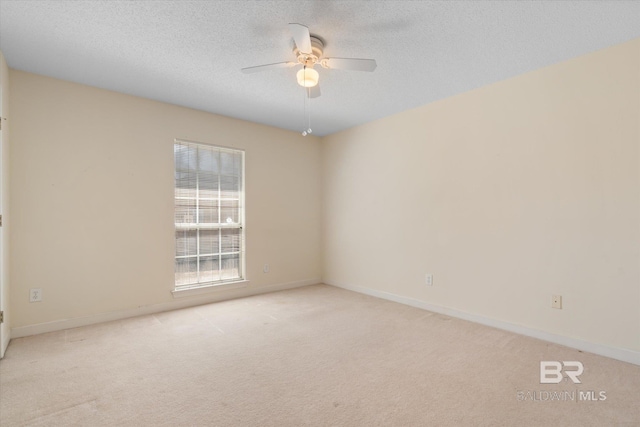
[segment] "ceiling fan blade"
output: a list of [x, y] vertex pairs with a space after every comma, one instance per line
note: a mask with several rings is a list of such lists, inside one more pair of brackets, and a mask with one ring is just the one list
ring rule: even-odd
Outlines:
[[296, 46], [301, 53], [311, 54], [312, 52], [310, 35], [308, 27], [301, 24], [294, 23], [290, 23], [289, 28], [295, 42]]
[[316, 86], [309, 88], [309, 90], [307, 92], [308, 97], [311, 98], [316, 98], [320, 96], [321, 94], [320, 86], [318, 83]]
[[374, 71], [377, 65], [374, 59], [341, 58], [323, 58], [320, 63], [324, 68], [337, 69], [349, 70], [362, 71], [367, 71], [369, 72]]
[[267, 70], [271, 69], [291, 67], [297, 64], [293, 62], [281, 62], [279, 63], [275, 63], [249, 67], [243, 68], [241, 70], [243, 73], [248, 74]]

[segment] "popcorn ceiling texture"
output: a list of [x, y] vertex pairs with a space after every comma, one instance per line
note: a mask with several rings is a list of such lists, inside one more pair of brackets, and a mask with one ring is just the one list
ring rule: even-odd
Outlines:
[[312, 126], [316, 135], [326, 135], [606, 47], [640, 37], [640, 1], [491, 2], [365, 1], [133, 1], [49, 1], [25, 2], [0, 0], [0, 47], [10, 67], [21, 70], [297, 131], [306, 127], [303, 115], [303, 90], [295, 83], [295, 69], [281, 69], [250, 75], [239, 73], [242, 67], [292, 60], [293, 43], [286, 24], [293, 22], [303, 23], [326, 41], [325, 56], [375, 58], [379, 66], [374, 73], [319, 69], [323, 96], [311, 102]]

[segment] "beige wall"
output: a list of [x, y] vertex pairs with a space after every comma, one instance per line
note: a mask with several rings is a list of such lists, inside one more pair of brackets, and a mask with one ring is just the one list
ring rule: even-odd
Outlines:
[[0, 213], [2, 216], [3, 224], [0, 230], [2, 237], [2, 243], [0, 249], [0, 261], [2, 268], [0, 280], [2, 284], [0, 291], [0, 310], [4, 312], [4, 323], [0, 325], [0, 357], [2, 357], [10, 338], [10, 324], [11, 320], [10, 309], [10, 285], [9, 276], [10, 266], [9, 251], [10, 225], [9, 200], [9, 180], [10, 176], [9, 151], [10, 146], [9, 141], [10, 137], [9, 132], [10, 125], [9, 100], [9, 70], [2, 52], [0, 52], [0, 82], [2, 97], [2, 102], [0, 118], [2, 125], [1, 136], [2, 140], [0, 188]]
[[[172, 301], [174, 241], [173, 224], [173, 141], [177, 138], [246, 149], [246, 198], [247, 276], [254, 291], [273, 285], [320, 279], [320, 139], [233, 119], [12, 70], [11, 79], [13, 126], [11, 199], [13, 216], [12, 263], [12, 328], [168, 303]], [[43, 302], [28, 303], [28, 294], [31, 287], [43, 289]], [[263, 263], [270, 263], [271, 273], [262, 273]], [[195, 303], [209, 296], [188, 297]]]
[[[640, 39], [578, 58], [323, 138], [323, 278], [326, 283], [381, 291], [517, 325], [616, 348], [640, 351]], [[550, 308], [552, 294], [563, 295], [563, 310]], [[434, 274], [434, 287], [425, 287], [425, 273]]]

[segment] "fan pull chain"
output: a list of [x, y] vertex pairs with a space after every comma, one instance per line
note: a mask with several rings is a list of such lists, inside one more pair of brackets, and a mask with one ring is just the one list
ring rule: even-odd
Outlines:
[[307, 92], [308, 106], [308, 112], [307, 110], [308, 117], [307, 115], [308, 120], [308, 124], [307, 133], [310, 134], [312, 133], [311, 124], [311, 118], [310, 120], [311, 114], [311, 98], [310, 94], [311, 88], [307, 88]]
[[309, 133], [313, 132], [311, 129], [311, 89], [309, 86], [307, 89], [307, 97], [309, 100], [309, 115], [306, 117], [308, 118], [307, 123], [309, 127], [307, 129], [307, 133]]
[[[306, 89], [303, 93], [303, 121], [304, 123], [307, 113], [306, 114], [307, 105], [307, 99], [306, 101], [307, 96]], [[303, 130], [302, 133], [303, 136], [306, 136], [307, 134], [306, 130]]]
[[[304, 116], [303, 121], [305, 117], [306, 120], [307, 129], [302, 132], [302, 135], [305, 136], [312, 133], [310, 122], [311, 107], [310, 104], [310, 92], [311, 88], [307, 87], [304, 92], [304, 107], [303, 112]], [[306, 72], [306, 66], [303, 67], [304, 71]], [[307, 109], [307, 101], [309, 105]]]
[[[304, 103], [304, 114], [306, 119], [307, 129], [302, 132], [302, 135], [305, 136], [312, 133], [310, 115], [311, 115], [310, 96], [310, 88], [306, 88], [305, 92], [304, 93], [305, 98]], [[307, 99], [309, 99], [308, 104], [309, 102], [308, 108], [307, 105]]]

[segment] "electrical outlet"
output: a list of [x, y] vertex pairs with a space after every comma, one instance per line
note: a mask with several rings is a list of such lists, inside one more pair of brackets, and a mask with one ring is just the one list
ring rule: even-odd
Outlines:
[[552, 303], [551, 307], [554, 308], [558, 309], [562, 309], [562, 296], [560, 295], [553, 295], [552, 298]]
[[38, 302], [42, 301], [42, 289], [40, 288], [31, 288], [30, 290], [29, 297], [29, 301], [32, 302]]
[[425, 281], [427, 286], [433, 286], [433, 275], [429, 273], [427, 273], [425, 277]]
[[263, 267], [263, 273], [269, 273], [270, 269], [270, 268], [269, 264], [264, 264]]

